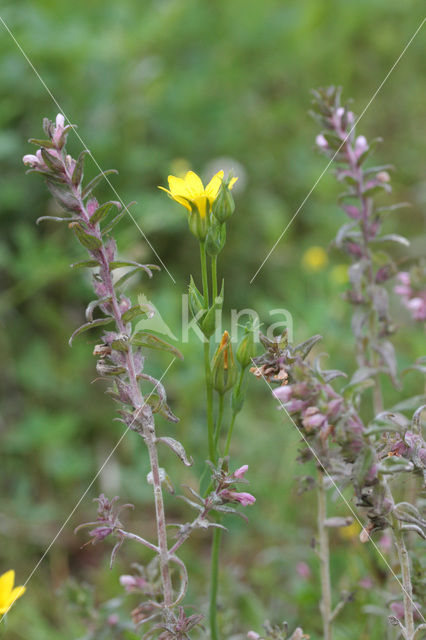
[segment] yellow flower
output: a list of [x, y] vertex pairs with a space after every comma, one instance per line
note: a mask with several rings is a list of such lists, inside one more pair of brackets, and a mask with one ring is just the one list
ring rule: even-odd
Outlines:
[[326, 251], [322, 247], [318, 246], [312, 246], [303, 253], [302, 259], [302, 263], [306, 270], [309, 271], [314, 272], [322, 270], [326, 265], [328, 261], [328, 257]]
[[26, 589], [24, 586], [14, 587], [15, 574], [14, 570], [9, 570], [0, 576], [0, 614], [6, 614], [18, 598], [22, 596]]
[[339, 264], [334, 266], [331, 270], [330, 275], [330, 279], [334, 284], [341, 285], [345, 284], [349, 282], [348, 267], [344, 264]]
[[340, 527], [338, 530], [339, 536], [344, 540], [348, 541], [353, 540], [358, 537], [361, 530], [361, 528], [358, 522], [354, 521], [352, 524], [346, 527]]
[[[159, 188], [163, 190], [170, 195], [170, 197], [183, 206], [190, 212], [193, 210], [194, 205], [199, 213], [201, 218], [205, 218], [218, 194], [224, 175], [224, 171], [220, 171], [215, 174], [205, 188], [199, 176], [192, 171], [188, 171], [183, 179], [172, 175], [168, 176], [169, 189], [160, 186]], [[233, 178], [228, 185], [231, 189], [237, 178]]]

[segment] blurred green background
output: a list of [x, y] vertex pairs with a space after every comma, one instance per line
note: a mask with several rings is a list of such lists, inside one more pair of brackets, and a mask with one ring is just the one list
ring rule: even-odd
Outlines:
[[[317, 127], [307, 114], [312, 86], [340, 84], [360, 114], [423, 18], [423, 2], [386, 0], [331, 1], [163, 0], [82, 1], [22, 0], [18, 3], [3, 2], [0, 14], [102, 168], [118, 168], [113, 184], [123, 201], [137, 200], [132, 213], [175, 279], [175, 285], [164, 270], [151, 281], [134, 280], [128, 291], [145, 293], [177, 336], [180, 332], [180, 300], [191, 274], [199, 281], [196, 241], [188, 232], [184, 211], [158, 190], [170, 173], [179, 174], [191, 168], [208, 179], [216, 169], [233, 167], [240, 180], [235, 192], [237, 210], [230, 222], [219, 273], [226, 278], [226, 310], [254, 307], [267, 323], [269, 310], [284, 307], [292, 313], [295, 340], [321, 332], [331, 367], [354, 370], [348, 308], [341, 298], [345, 285], [345, 258], [333, 251], [315, 266], [305, 252], [316, 245], [325, 249], [345, 218], [335, 203], [339, 189], [331, 175], [325, 175], [253, 283], [248, 283], [327, 163], [313, 149]], [[26, 139], [41, 136], [41, 117], [53, 118], [59, 110], [0, 22], [0, 265], [1, 439], [0, 572], [15, 567], [18, 585], [24, 582], [122, 434], [112, 402], [104, 396], [102, 384], [89, 384], [95, 376], [91, 338], [81, 337], [70, 350], [67, 342], [92, 294], [87, 276], [69, 270], [69, 264], [85, 256], [66, 227], [47, 223], [36, 228], [35, 219], [56, 210], [41, 180], [24, 174], [21, 156], [32, 151]], [[265, 618], [302, 624], [313, 640], [321, 639], [318, 605], [318, 569], [311, 543], [314, 533], [314, 495], [298, 496], [295, 478], [313, 471], [297, 465], [298, 436], [259, 383], [251, 382], [250, 400], [237, 423], [232, 454], [235, 466], [250, 464], [249, 480], [258, 503], [249, 510], [250, 524], [230, 519], [223, 546], [224, 568], [221, 579], [221, 621], [226, 638], [258, 629]], [[81, 548], [86, 536], [73, 534], [73, 527], [94, 517], [93, 499], [101, 490], [137, 504], [130, 525], [149, 536], [152, 525], [151, 492], [145, 481], [147, 463], [142, 444], [132, 432], [125, 437], [76, 510], [28, 584], [28, 592], [17, 604], [1, 633], [12, 640], [74, 639], [85, 635], [79, 612], [68, 605], [63, 585], [71, 578], [93, 584], [96, 603], [123, 595], [117, 578], [134, 562], [149, 559], [136, 548], [126, 546], [111, 572], [108, 568], [108, 544]], [[385, 138], [376, 154], [377, 162], [395, 164], [393, 202], [408, 201], [414, 205], [389, 219], [388, 229], [411, 236], [410, 258], [424, 251], [426, 184], [424, 174], [425, 36], [423, 28], [366, 113], [358, 130], [368, 136]], [[380, 615], [383, 568], [372, 548], [360, 548], [356, 530], [332, 533], [334, 591], [354, 590], [355, 598], [336, 623], [336, 640], [384, 637], [386, 624]], [[181, 418], [179, 425], [159, 424], [160, 432], [178, 435], [198, 462], [195, 469], [184, 469], [165, 451], [162, 458], [176, 484], [195, 483], [206, 453], [200, 344], [194, 340], [181, 346], [186, 362], [174, 362], [165, 380], [172, 408]], [[200, 534], [182, 552], [192, 574], [188, 603], [204, 607], [208, 585], [209, 536]], [[121, 256], [151, 262], [156, 259], [130, 219], [125, 217], [117, 232]], [[422, 328], [412, 327], [395, 338], [402, 366], [422, 354]], [[171, 497], [167, 505], [171, 521], [191, 516], [184, 504]], [[390, 399], [421, 391], [416, 375], [407, 377], [402, 393], [386, 389]], [[147, 367], [160, 376], [170, 359], [152, 353]], [[398, 324], [410, 322], [396, 301], [394, 311]], [[104, 199], [115, 198], [107, 184], [102, 184], [97, 195]], [[300, 577], [296, 566], [303, 561], [310, 567], [310, 577]], [[81, 143], [72, 135], [68, 146], [75, 156], [81, 149]], [[372, 576], [374, 590], [359, 588], [360, 579]], [[362, 614], [365, 603], [376, 605], [379, 616]], [[345, 508], [337, 501], [331, 510], [346, 515]], [[104, 638], [134, 637], [111, 631]], [[138, 603], [127, 598], [124, 613]], [[88, 176], [97, 171], [88, 159]]]

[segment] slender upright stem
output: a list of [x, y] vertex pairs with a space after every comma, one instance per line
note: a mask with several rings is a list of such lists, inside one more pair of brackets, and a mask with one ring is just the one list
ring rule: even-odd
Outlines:
[[219, 439], [222, 425], [224, 409], [224, 402], [225, 394], [220, 394], [219, 397], [219, 409], [217, 421], [215, 431], [215, 450], [217, 454], [217, 452]]
[[214, 465], [216, 461], [216, 453], [214, 431], [213, 401], [213, 391], [211, 383], [210, 351], [209, 342], [204, 342], [204, 355], [205, 377], [206, 387], [207, 409], [208, 444], [209, 448], [209, 459]]
[[202, 281], [204, 300], [206, 308], [209, 306], [209, 290], [207, 270], [207, 263], [205, 243], [204, 241], [200, 241], [200, 255], [201, 265]]
[[[233, 409], [229, 428], [224, 452], [224, 456], [227, 456], [229, 453], [233, 432], [235, 421], [238, 414], [240, 410]], [[237, 397], [239, 396], [244, 379], [245, 374], [247, 369], [242, 367], [240, 370], [239, 377], [237, 383], [236, 390]]]
[[211, 558], [211, 571], [210, 594], [210, 601], [209, 616], [211, 640], [218, 640], [217, 609], [218, 580], [219, 574], [219, 558], [222, 529], [215, 528], [213, 535]]
[[214, 304], [218, 294], [217, 277], [217, 256], [212, 256], [211, 261], [212, 284], [212, 300]]
[[318, 553], [320, 562], [321, 594], [320, 610], [323, 623], [323, 640], [332, 640], [332, 608], [329, 553], [329, 543], [328, 530], [325, 523], [327, 512], [326, 491], [324, 481], [324, 474], [322, 470], [318, 468], [317, 495], [318, 512], [317, 517], [319, 549]]
[[401, 572], [403, 591], [404, 617], [406, 636], [406, 640], [413, 640], [415, 628], [414, 626], [413, 603], [413, 598], [411, 577], [410, 562], [408, 552], [405, 544], [404, 535], [401, 529], [401, 523], [393, 516], [392, 521], [394, 538], [397, 549]]

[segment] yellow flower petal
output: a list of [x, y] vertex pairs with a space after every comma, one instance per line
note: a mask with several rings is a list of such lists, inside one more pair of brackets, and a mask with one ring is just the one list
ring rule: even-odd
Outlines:
[[206, 187], [205, 192], [211, 202], [213, 202], [216, 198], [222, 182], [224, 175], [223, 169], [215, 174]]
[[14, 570], [9, 570], [0, 576], [0, 601], [3, 603], [9, 596], [13, 588], [15, 579], [15, 574]]
[[233, 177], [230, 181], [228, 187], [231, 190], [238, 179], [238, 177]]
[[169, 175], [168, 180], [170, 191], [173, 197], [176, 195], [181, 196], [187, 197], [189, 199], [191, 198], [192, 194], [188, 188], [186, 181], [180, 178], [174, 177], [176, 176]]
[[197, 207], [200, 214], [201, 218], [204, 218], [206, 216], [208, 203], [208, 199], [205, 195], [200, 195], [200, 196], [193, 198], [193, 201]]
[[9, 602], [9, 606], [10, 606], [19, 598], [24, 594], [26, 590], [26, 586], [18, 586], [13, 589], [10, 595]]
[[[193, 197], [195, 197], [204, 194], [204, 187], [202, 182], [198, 175], [192, 171], [188, 171], [184, 179], [186, 187]], [[182, 195], [184, 194], [179, 194]]]
[[192, 210], [192, 208], [188, 200], [183, 197], [179, 196], [172, 196], [175, 201], [184, 206], [187, 210], [191, 212]]

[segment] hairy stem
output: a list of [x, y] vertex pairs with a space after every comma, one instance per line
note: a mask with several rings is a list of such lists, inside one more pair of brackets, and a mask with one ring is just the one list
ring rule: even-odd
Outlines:
[[328, 530], [325, 524], [327, 513], [326, 490], [324, 480], [324, 474], [322, 470], [318, 468], [317, 495], [317, 503], [318, 509], [317, 518], [319, 549], [318, 553], [320, 562], [321, 596], [320, 609], [323, 625], [323, 640], [332, 640], [332, 608], [330, 570], [329, 547], [329, 541]]
[[410, 562], [408, 552], [405, 543], [403, 531], [401, 529], [401, 524], [397, 518], [393, 516], [392, 522], [394, 538], [397, 549], [401, 572], [403, 591], [404, 617], [406, 636], [406, 640], [413, 640], [415, 629], [414, 625], [413, 604], [413, 594], [411, 578]]
[[[148, 449], [153, 482], [156, 517], [158, 547], [157, 551], [159, 556], [164, 602], [164, 607], [169, 608], [173, 601], [173, 592], [170, 573], [168, 545], [164, 507], [156, 443], [155, 426], [151, 409], [145, 403], [136, 375], [131, 345], [129, 345], [126, 354], [126, 369], [135, 411], [135, 419], [143, 416], [143, 436]], [[108, 295], [111, 299], [111, 306], [117, 329], [121, 333], [126, 334], [126, 327], [123, 321], [110, 269], [107, 251], [98, 225], [91, 225], [81, 194], [81, 187], [74, 187], [64, 165], [64, 170], [68, 180], [68, 185], [79, 203], [81, 214], [91, 230], [99, 239], [102, 243], [99, 252], [101, 265], [100, 274]]]

